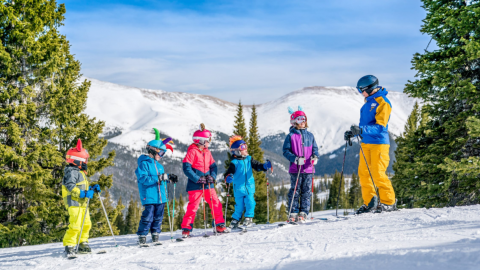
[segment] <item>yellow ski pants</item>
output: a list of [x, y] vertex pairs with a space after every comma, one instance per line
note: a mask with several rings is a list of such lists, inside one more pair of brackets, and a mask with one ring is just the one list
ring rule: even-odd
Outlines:
[[78, 243], [87, 242], [89, 237], [89, 232], [91, 228], [91, 222], [89, 212], [87, 214], [83, 228], [82, 234], [79, 242], [78, 241], [79, 236], [86, 208], [85, 207], [71, 206], [68, 208], [69, 218], [69, 225], [63, 239], [63, 246], [74, 246]]
[[[380, 202], [389, 205], [395, 204], [395, 194], [391, 182], [386, 175], [386, 171], [390, 161], [389, 154], [389, 149], [390, 145], [386, 144], [367, 144], [361, 143], [362, 147], [371, 173], [375, 184], [379, 190]], [[371, 200], [374, 196], [377, 196], [361, 150], [360, 149], [359, 158], [359, 166], [358, 170], [363, 199], [365, 204], [368, 205]]]

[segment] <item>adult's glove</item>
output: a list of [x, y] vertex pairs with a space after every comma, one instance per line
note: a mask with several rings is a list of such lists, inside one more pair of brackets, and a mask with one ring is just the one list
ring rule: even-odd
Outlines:
[[352, 125], [350, 129], [351, 132], [355, 137], [362, 134], [363, 133], [362, 129], [358, 126], [356, 125]]
[[311, 161], [313, 165], [316, 165], [318, 162], [318, 157], [316, 155], [312, 155], [311, 157]]
[[101, 189], [99, 185], [97, 184], [94, 185], [89, 188], [89, 190], [93, 190], [95, 192], [100, 193], [101, 191]]
[[168, 180], [172, 182], [173, 183], [177, 183], [178, 181], [178, 177], [174, 174], [169, 174], [168, 176]]
[[207, 178], [205, 176], [201, 176], [197, 182], [199, 184], [207, 184]]
[[344, 137], [345, 141], [350, 141], [350, 139], [354, 137], [353, 133], [349, 130], [344, 133]]
[[232, 183], [233, 181], [234, 180], [232, 175], [230, 174], [228, 175], [227, 175], [226, 179], [225, 177], [226, 183]]
[[94, 195], [94, 190], [90, 190], [86, 191], [85, 190], [81, 190], [80, 193], [80, 198], [87, 198], [92, 199]]
[[305, 163], [305, 158], [303, 157], [297, 157], [295, 160], [295, 164], [299, 165], [300, 166], [304, 165]]
[[206, 178], [207, 182], [210, 183], [214, 183], [215, 181], [215, 177], [214, 179], [211, 175], [207, 175]]
[[268, 159], [263, 165], [264, 169], [267, 170], [273, 167], [272, 166], [272, 165], [270, 161]]

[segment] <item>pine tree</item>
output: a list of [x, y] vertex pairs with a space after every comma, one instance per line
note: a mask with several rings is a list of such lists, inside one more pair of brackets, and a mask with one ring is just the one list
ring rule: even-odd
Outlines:
[[361, 188], [358, 175], [354, 173], [353, 172], [352, 177], [352, 178], [347, 197], [349, 206], [353, 209], [358, 209], [362, 204], [363, 206], [363, 201], [362, 197]]
[[[37, 244], [61, 240], [68, 224], [68, 218], [61, 194], [61, 188], [66, 150], [75, 146], [78, 139], [82, 139], [84, 148], [88, 149], [90, 155], [88, 175], [92, 175], [113, 164], [114, 152], [110, 153], [108, 157], [96, 160], [108, 142], [99, 137], [105, 124], [84, 114], [87, 96], [90, 85], [88, 81], [80, 82], [80, 64], [69, 51], [70, 46], [65, 36], [59, 33], [58, 28], [63, 25], [66, 10], [64, 4], [58, 5], [55, 0], [21, 1], [4, 1], [0, 6], [2, 17], [0, 21], [0, 195], [0, 247], [6, 247]], [[102, 189], [112, 186], [112, 178], [101, 175], [98, 182]], [[99, 209], [99, 201], [97, 197], [91, 202], [90, 209]]]
[[117, 208], [120, 209], [121, 209], [113, 223], [114, 223], [117, 228], [118, 228], [120, 236], [121, 235], [126, 234], [125, 229], [125, 219], [123, 213], [123, 209], [125, 209], [125, 206], [124, 206], [122, 201], [122, 197], [120, 196], [118, 201], [117, 204]]
[[288, 217], [288, 215], [286, 207], [284, 203], [282, 201], [282, 203], [279, 209], [278, 214], [278, 220], [281, 221], [287, 221]]
[[[245, 142], [248, 142], [247, 131], [243, 111], [243, 107], [240, 100], [237, 108], [237, 112], [235, 116], [234, 127], [233, 134], [241, 136]], [[228, 205], [229, 206], [225, 207], [226, 201], [226, 196], [222, 198], [223, 208], [227, 213], [227, 217], [226, 224], [228, 224], [231, 220], [231, 216], [234, 212], [235, 200], [233, 194], [233, 186], [229, 183], [230, 188], [228, 188], [226, 183], [222, 182], [219, 185], [226, 193], [228, 189], [230, 195], [228, 201]], [[229, 168], [232, 159], [232, 155], [229, 150], [227, 153], [227, 158], [224, 163], [225, 171]], [[228, 149], [230, 148], [229, 142], [226, 142]]]
[[[111, 235], [110, 227], [109, 226], [102, 207], [91, 211], [91, 219], [96, 221], [97, 226], [92, 226], [92, 229], [90, 231], [90, 236], [93, 237], [107, 236]], [[121, 232], [114, 222], [111, 222], [116, 220], [118, 216], [125, 207], [122, 205], [117, 205], [115, 208], [112, 203], [110, 194], [107, 189], [104, 193], [103, 203], [106, 211], [108, 213], [108, 217], [114, 234], [118, 235]]]
[[416, 138], [416, 132], [422, 120], [421, 110], [419, 106], [417, 101], [405, 125], [405, 130], [402, 136], [396, 137], [397, 148], [395, 152], [396, 158], [393, 168], [397, 173], [391, 178], [398, 203], [398, 207], [413, 207], [415, 190], [414, 188], [416, 180], [414, 171], [415, 165], [413, 158], [415, 151], [416, 153], [414, 138]]
[[[267, 209], [266, 178], [265, 173], [261, 171], [259, 172], [253, 170], [253, 174], [255, 181], [255, 192], [254, 196], [256, 204], [254, 221], [259, 224], [266, 223], [267, 219]], [[251, 157], [255, 160], [262, 163], [264, 162], [263, 151], [260, 146], [262, 142], [261, 143], [260, 136], [258, 130], [256, 107], [253, 104], [252, 111], [250, 122], [248, 141], [248, 152]], [[273, 208], [270, 208], [269, 211], [273, 210]]]
[[175, 217], [175, 228], [177, 229], [181, 229], [181, 225], [185, 214], [184, 206], [185, 202], [181, 193], [178, 202], [178, 204], [176, 204]]
[[422, 99], [424, 105], [421, 112], [429, 117], [411, 136], [405, 139], [405, 158], [409, 155], [408, 164], [397, 166], [396, 174], [400, 174], [396, 180], [403, 182], [402, 187], [407, 189], [402, 196], [411, 199], [410, 205], [414, 207], [436, 207], [472, 204], [479, 202], [478, 182], [480, 135], [477, 131], [480, 127], [480, 96], [478, 92], [480, 85], [480, 25], [479, 0], [446, 0], [442, 1], [424, 0], [423, 6], [427, 12], [421, 32], [429, 34], [437, 45], [438, 49], [415, 54], [412, 61], [413, 67], [417, 71], [416, 80], [407, 84], [404, 92], [414, 97]]
[[344, 178], [341, 178], [341, 174], [337, 171], [336, 171], [333, 177], [333, 181], [329, 187], [329, 196], [327, 202], [327, 209], [335, 209], [337, 205], [337, 199], [339, 187], [340, 184], [341, 186], [339, 204], [338, 208], [341, 209], [346, 207], [345, 185], [345, 181]]
[[137, 232], [138, 226], [137, 215], [138, 217], [138, 205], [137, 207], [138, 202], [134, 200], [133, 201], [133, 197], [131, 197], [128, 205], [126, 218], [125, 221], [126, 228], [125, 229], [126, 234], [132, 234]]

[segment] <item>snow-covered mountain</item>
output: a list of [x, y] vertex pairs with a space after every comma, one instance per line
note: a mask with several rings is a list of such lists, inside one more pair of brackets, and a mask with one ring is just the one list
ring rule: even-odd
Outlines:
[[[110, 139], [109, 141], [136, 149], [142, 148], [148, 140], [154, 139], [151, 131], [153, 127], [183, 143], [190, 143], [193, 131], [197, 129], [200, 123], [204, 123], [208, 129], [230, 135], [233, 130], [233, 123], [237, 105], [211, 96], [185, 93], [143, 89], [124, 86], [88, 78], [92, 83], [87, 104], [86, 113], [106, 122], [106, 131], [121, 131], [121, 134]], [[259, 127], [260, 136], [264, 137], [288, 132], [289, 124], [288, 106], [295, 108], [299, 105], [303, 107], [308, 119], [309, 129], [315, 136], [318, 144], [322, 146], [320, 150], [321, 154], [329, 153], [343, 144], [343, 133], [351, 124], [358, 123], [359, 117], [359, 111], [365, 99], [352, 87], [321, 87], [315, 86], [298, 90], [264, 104], [257, 104]], [[391, 91], [388, 96], [393, 106], [389, 129], [391, 133], [398, 135], [403, 131], [405, 122], [413, 107], [414, 100], [402, 93]], [[244, 110], [246, 121], [250, 120], [251, 106], [245, 106]]]

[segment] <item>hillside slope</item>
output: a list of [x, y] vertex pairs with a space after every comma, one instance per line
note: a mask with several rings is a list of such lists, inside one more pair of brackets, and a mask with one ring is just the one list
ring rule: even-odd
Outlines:
[[[207, 238], [195, 237], [181, 243], [171, 242], [169, 233], [163, 232], [161, 236], [162, 246], [143, 248], [136, 247], [136, 235], [116, 237], [120, 247], [113, 247], [114, 243], [111, 237], [91, 239], [90, 243], [94, 250], [106, 249], [108, 253], [101, 255], [94, 254], [82, 256], [75, 260], [67, 260], [62, 256], [63, 248], [61, 243], [0, 249], [0, 269], [175, 269], [343, 269], [387, 269], [391, 270], [410, 269], [432, 270], [477, 269], [480, 264], [480, 205], [438, 209], [415, 209], [379, 214], [366, 214], [347, 220], [337, 222], [331, 215], [332, 211], [316, 212], [315, 216], [327, 217], [331, 222], [323, 221], [304, 225], [279, 228], [273, 223], [270, 228], [264, 225], [259, 232], [250, 231], [243, 235], [236, 233]], [[195, 229], [194, 234], [199, 236], [203, 235], [203, 230]], [[175, 238], [181, 233], [176, 231]]]

